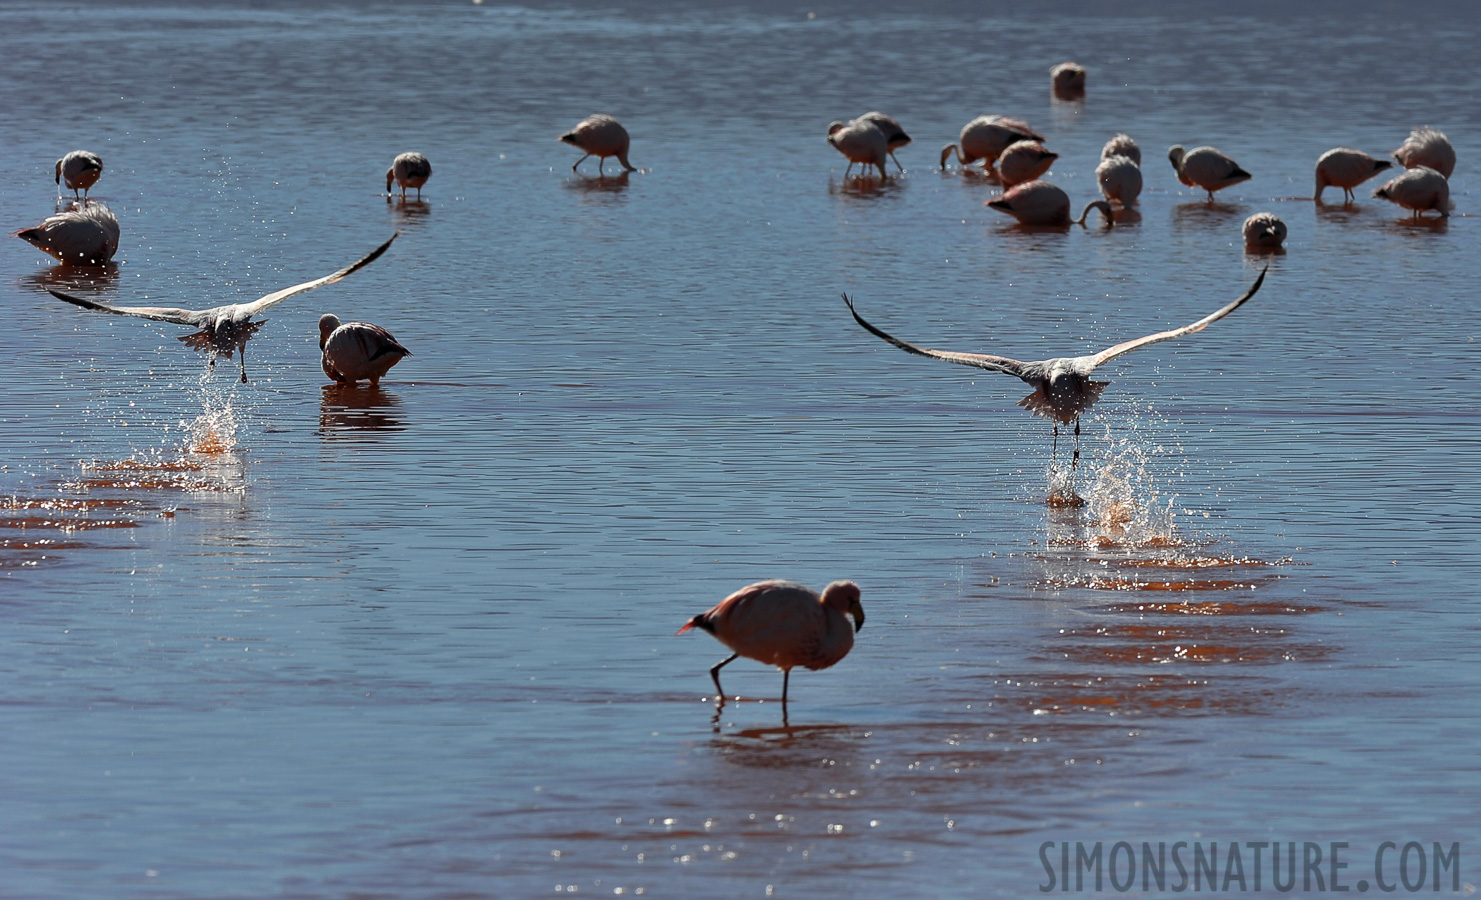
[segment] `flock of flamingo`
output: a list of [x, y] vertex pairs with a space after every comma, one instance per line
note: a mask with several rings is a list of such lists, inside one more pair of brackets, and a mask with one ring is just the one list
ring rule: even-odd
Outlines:
[[[845, 658], [864, 619], [859, 586], [851, 581], [833, 582], [820, 594], [792, 581], [770, 580], [746, 586], [682, 626], [709, 632], [734, 652], [710, 670], [721, 704], [725, 698], [718, 671], [741, 655], [783, 670], [783, 718], [791, 668], [825, 669]], [[1116, 133], [1104, 146], [1095, 174], [1103, 199], [1090, 200], [1075, 220], [1067, 193], [1043, 178], [1059, 155], [1045, 148], [1045, 138], [1022, 120], [999, 115], [981, 115], [967, 123], [939, 155], [943, 172], [953, 156], [963, 169], [980, 162], [983, 175], [1002, 184], [1003, 194], [986, 204], [1031, 227], [1084, 226], [1092, 209], [1101, 213], [1108, 228], [1114, 224], [1114, 207], [1135, 208], [1143, 186], [1140, 148], [1131, 136]], [[1018, 405], [1052, 422], [1056, 446], [1059, 426], [1074, 424], [1076, 444], [1071, 470], [1079, 463], [1079, 416], [1096, 401], [1107, 384], [1089, 378], [1096, 368], [1130, 351], [1197, 332], [1241, 307], [1262, 287], [1265, 272], [1240, 297], [1192, 324], [1125, 341], [1095, 354], [1027, 362], [994, 355], [933, 350], [894, 337], [864, 319], [846, 294], [844, 300], [857, 323], [875, 336], [911, 354], [1016, 376], [1034, 388]], [[119, 247], [119, 221], [106, 205], [86, 197], [104, 170], [99, 155], [79, 149], [56, 162], [56, 183], [74, 192], [69, 207], [14, 235], [68, 265], [101, 265], [110, 262]], [[53, 290], [55, 297], [90, 310], [180, 324], [200, 329], [179, 339], [215, 358], [237, 356], [246, 383], [245, 345], [263, 323], [254, 316], [293, 296], [340, 280], [381, 257], [396, 238], [395, 234], [371, 253], [334, 273], [270, 293], [255, 301], [203, 309], [116, 306]], [[1391, 155], [1405, 170], [1372, 193], [1420, 215], [1432, 209], [1445, 218], [1451, 210], [1448, 181], [1457, 159], [1448, 138], [1436, 129], [1418, 128]], [[332, 381], [350, 384], [366, 379], [373, 388], [409, 351], [381, 326], [324, 315], [319, 320], [321, 367]], [[855, 164], [877, 168], [879, 180], [888, 180], [887, 159], [904, 171], [894, 152], [912, 141], [896, 118], [871, 111], [847, 123], [834, 121], [827, 127], [827, 141], [848, 159], [847, 178]], [[1171, 147], [1167, 155], [1180, 183], [1213, 193], [1253, 177], [1226, 154], [1213, 147]], [[585, 152], [571, 168], [596, 155], [599, 178], [611, 156], [629, 173], [629, 134], [615, 118], [600, 114], [587, 117], [558, 139]], [[1329, 186], [1343, 189], [1345, 203], [1354, 200], [1354, 189], [1392, 164], [1359, 150], [1339, 147], [1322, 154], [1315, 164], [1315, 202]], [[421, 191], [433, 172], [425, 155], [411, 152], [397, 155], [386, 173], [386, 190]], [[1279, 249], [1287, 235], [1285, 224], [1271, 212], [1251, 215], [1243, 224], [1245, 247], [1252, 251]], [[1055, 96], [1070, 99], [1084, 96], [1086, 73], [1082, 66], [1066, 61], [1050, 70]]]

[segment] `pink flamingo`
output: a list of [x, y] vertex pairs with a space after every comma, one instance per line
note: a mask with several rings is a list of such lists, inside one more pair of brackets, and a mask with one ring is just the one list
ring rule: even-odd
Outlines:
[[389, 195], [393, 181], [400, 187], [402, 199], [405, 199], [407, 188], [414, 188], [417, 192], [417, 199], [420, 200], [420, 189], [432, 175], [432, 168], [427, 156], [417, 152], [406, 152], [395, 157], [392, 166], [386, 171], [386, 188]]
[[1113, 211], [1105, 200], [1095, 200], [1088, 203], [1079, 219], [1070, 219], [1070, 202], [1067, 194], [1060, 188], [1047, 181], [1037, 180], [1015, 186], [1003, 194], [999, 199], [988, 201], [985, 205], [1014, 216], [1021, 225], [1059, 227], [1075, 224], [1084, 226], [1091, 209], [1099, 209], [1104, 216], [1108, 228], [1113, 224]]
[[884, 163], [889, 150], [888, 138], [883, 130], [871, 120], [861, 117], [846, 124], [836, 121], [829, 123], [827, 141], [850, 161], [845, 173], [847, 179], [853, 164], [860, 163], [866, 168], [871, 165], [877, 166], [881, 179], [888, 177]]
[[1138, 145], [1135, 140], [1125, 133], [1116, 133], [1103, 147], [1101, 155], [1102, 160], [1115, 156], [1125, 156], [1139, 166], [1141, 162], [1141, 153]]
[[1043, 145], [1036, 141], [1018, 141], [1006, 148], [998, 159], [999, 178], [1005, 190], [1010, 189], [1015, 186], [1038, 178], [1047, 172], [1059, 155], [1045, 149]]
[[613, 117], [601, 114], [594, 114], [582, 120], [569, 132], [561, 136], [559, 140], [583, 150], [585, 154], [571, 168], [575, 172], [580, 163], [593, 154], [599, 156], [599, 175], [604, 174], [602, 170], [605, 159], [614, 155], [625, 170], [630, 172], [636, 169], [628, 163], [627, 155], [631, 139], [625, 128]]
[[895, 161], [899, 170], [903, 173], [903, 167], [895, 155], [895, 151], [911, 143], [912, 139], [905, 131], [897, 119], [880, 112], [873, 111], [865, 114], [860, 118], [870, 121], [884, 133], [886, 137], [889, 156]]
[[1050, 72], [1051, 76], [1052, 88], [1057, 95], [1077, 95], [1084, 93], [1086, 85], [1086, 70], [1084, 66], [1072, 61], [1066, 61], [1052, 67]]
[[300, 293], [337, 282], [379, 258], [397, 237], [398, 233], [363, 258], [331, 274], [270, 293], [252, 302], [232, 304], [201, 310], [160, 307], [135, 307], [115, 306], [49, 289], [50, 293], [62, 300], [90, 310], [191, 326], [201, 330], [177, 338], [190, 348], [211, 353], [212, 367], [217, 356], [229, 358], [235, 353], [239, 354], [242, 383], [249, 381], [245, 372], [245, 345], [263, 324], [265, 320], [253, 320], [255, 315]]
[[1180, 181], [1187, 186], [1201, 188], [1207, 191], [1209, 201], [1213, 202], [1213, 192], [1250, 179], [1252, 175], [1239, 167], [1232, 158], [1215, 148], [1207, 146], [1196, 147], [1191, 151], [1185, 151], [1181, 144], [1169, 148], [1169, 159]]
[[[733, 593], [711, 609], [691, 618], [676, 634], [697, 627], [710, 633], [735, 652], [710, 670], [720, 700], [724, 697], [718, 671], [740, 655], [777, 667], [784, 671], [783, 708], [785, 715], [790, 670], [798, 665], [813, 670], [827, 669], [845, 657], [854, 644], [854, 633], [862, 628], [865, 618], [860, 602], [860, 587], [852, 581], [835, 581], [826, 586], [821, 595], [803, 585], [785, 580], [768, 580], [749, 585]], [[844, 615], [854, 618], [852, 628]]]
[[61, 213], [48, 217], [36, 226], [16, 232], [14, 236], [29, 243], [65, 264], [100, 265], [108, 263], [117, 252], [120, 238], [119, 220], [106, 205], [100, 202], [73, 207]]
[[1106, 200], [1120, 203], [1125, 209], [1135, 206], [1143, 186], [1143, 178], [1139, 167], [1130, 157], [1114, 155], [1103, 159], [1096, 168], [1095, 173], [1101, 191]]
[[1322, 154], [1316, 163], [1314, 200], [1320, 203], [1325, 186], [1336, 186], [1343, 190], [1344, 202], [1351, 202], [1355, 197], [1352, 189], [1392, 165], [1388, 160], [1379, 160], [1362, 151], [1349, 148], [1335, 148]]
[[1274, 213], [1262, 212], [1251, 216], [1243, 223], [1242, 230], [1246, 250], [1272, 250], [1280, 248], [1287, 235], [1287, 227]]
[[1002, 152], [1013, 143], [1026, 140], [1043, 141], [1044, 137], [1022, 120], [996, 115], [985, 115], [975, 118], [962, 128], [959, 137], [959, 143], [948, 144], [941, 150], [940, 165], [944, 169], [948, 160], [954, 152], [961, 166], [966, 166], [980, 159], [984, 161], [984, 168], [991, 173], [995, 162]]
[[1406, 168], [1414, 168], [1424, 166], [1435, 170], [1448, 180], [1453, 172], [1456, 161], [1456, 155], [1453, 147], [1444, 133], [1428, 127], [1414, 129], [1401, 146], [1391, 154]]
[[97, 154], [88, 151], [76, 150], [68, 153], [56, 162], [56, 181], [59, 186], [65, 181], [66, 188], [74, 190], [74, 198], [77, 198], [77, 191], [82, 189], [85, 204], [87, 192], [99, 179], [103, 170], [103, 162]]
[[372, 388], [378, 387], [379, 380], [397, 363], [412, 353], [399, 343], [390, 332], [381, 326], [362, 322], [342, 323], [334, 314], [324, 314], [319, 321], [321, 356], [321, 367], [327, 376], [336, 382], [352, 384], [366, 378]]
[[1448, 217], [1452, 205], [1449, 198], [1448, 180], [1438, 171], [1425, 166], [1420, 166], [1409, 169], [1373, 192], [1372, 197], [1385, 199], [1400, 206], [1414, 211], [1414, 218], [1420, 218], [1424, 210], [1435, 209], [1442, 218]]

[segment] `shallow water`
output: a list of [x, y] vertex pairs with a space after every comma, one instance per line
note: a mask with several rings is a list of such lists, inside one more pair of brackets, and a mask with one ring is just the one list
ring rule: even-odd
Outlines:
[[[751, 9], [305, 4], [253, 8], [14, 4], [0, 8], [0, 118], [11, 166], [0, 201], [12, 231], [53, 210], [52, 161], [77, 146], [106, 159], [95, 195], [119, 213], [124, 237], [115, 268], [69, 273], [18, 240], [0, 242], [9, 385], [0, 414], [0, 754], [0, 895], [8, 897], [509, 897], [567, 893], [700, 896], [1025, 896], [1044, 883], [1043, 842], [1349, 841], [1352, 885], [1383, 841], [1461, 842], [1461, 883], [1476, 884], [1477, 723], [1478, 425], [1473, 161], [1480, 145], [1475, 13], [1344, 5], [1345, 18], [1256, 13], [1186, 22], [1170, 4], [981, 15], [930, 4]], [[963, 123], [983, 111], [1025, 117], [1062, 157], [1049, 177], [1083, 205], [1102, 143], [1124, 129], [1142, 144], [1146, 184], [1139, 220], [1058, 232], [1023, 232], [983, 205], [996, 185], [932, 165]], [[730, 702], [715, 716], [707, 669], [726, 654], [710, 637], [672, 631], [736, 588], [764, 577], [860, 582], [869, 620], [849, 658], [824, 673], [798, 672], [784, 728], [776, 673], [742, 660], [724, 670]], [[1208, 331], [1120, 358], [1082, 432], [1081, 507], [1050, 505], [1050, 429], [1013, 405], [1027, 390], [1015, 380], [900, 354], [854, 326], [838, 294], [890, 332], [934, 346], [1026, 357], [1075, 354], [1196, 319], [1236, 296], [1269, 264], [1262, 292]], [[1421, 123], [1446, 130], [1459, 154], [1449, 222], [1416, 224], [1381, 200], [1310, 202], [1312, 161], [1332, 145], [1387, 152]], [[177, 326], [89, 314], [45, 295], [48, 285], [126, 304], [201, 306], [243, 301], [345, 265], [400, 229], [391, 251], [359, 274], [274, 308], [247, 352], [248, 385], [182, 347]], [[314, 322], [329, 312], [383, 324], [414, 352], [375, 391], [324, 386]], [[894, 114], [915, 138], [888, 184], [846, 178], [825, 123], [877, 108]], [[627, 123], [639, 172], [598, 181], [555, 136], [598, 109]], [[1162, 155], [1171, 143], [1218, 145], [1257, 176], [1209, 203], [1176, 182]], [[435, 165], [420, 205], [379, 194], [390, 158], [416, 147]], [[1291, 228], [1285, 255], [1250, 257], [1240, 247], [1239, 222], [1268, 208]], [[1047, 68], [1072, 57], [1091, 69], [1084, 102], [1051, 99]]]

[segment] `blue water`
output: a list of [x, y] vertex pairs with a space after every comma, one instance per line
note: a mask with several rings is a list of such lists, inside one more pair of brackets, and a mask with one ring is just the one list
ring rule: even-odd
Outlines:
[[[1384, 841], [1461, 843], [1460, 883], [1476, 885], [1480, 673], [1473, 585], [1481, 568], [1475, 204], [1479, 18], [1467, 9], [1324, 4], [1310, 17], [1268, 9], [1189, 20], [1180, 5], [967, 10], [944, 6], [572, 7], [305, 3], [254, 7], [19, 3], [0, 8], [0, 125], [10, 166], [0, 203], [12, 231], [54, 210], [53, 161], [75, 147], [101, 153], [106, 170], [92, 194], [117, 211], [124, 234], [115, 269], [67, 272], [20, 240], [0, 241], [0, 296], [8, 326], [0, 463], [0, 895], [7, 898], [426, 898], [554, 895], [976, 897], [1038, 894], [1043, 842], [1348, 841], [1353, 885]], [[1062, 157], [1048, 177], [1084, 205], [1104, 140], [1124, 130], [1141, 142], [1146, 185], [1138, 222], [1027, 232], [986, 206], [997, 185], [933, 165], [963, 124], [984, 111], [1027, 118]], [[795, 672], [785, 728], [777, 672], [743, 660], [724, 670], [730, 701], [716, 715], [707, 669], [727, 653], [707, 635], [673, 631], [736, 588], [764, 578], [859, 581], [869, 622], [849, 656], [827, 672]], [[1082, 509], [1050, 506], [1050, 428], [1013, 406], [1029, 389], [1014, 379], [901, 354], [853, 325], [840, 292], [881, 328], [930, 346], [1034, 358], [1078, 354], [1195, 320], [1237, 296], [1269, 264], [1261, 293], [1205, 332], [1128, 355], [1100, 372], [1112, 385], [1083, 422]], [[1389, 152], [1418, 124], [1444, 129], [1458, 150], [1450, 220], [1417, 224], [1361, 187], [1356, 206], [1310, 202], [1313, 160], [1334, 145]], [[47, 285], [127, 305], [205, 306], [245, 301], [348, 264], [400, 229], [391, 251], [360, 273], [271, 309], [247, 353], [248, 385], [178, 344], [179, 326], [87, 313], [44, 294]], [[383, 324], [413, 351], [374, 392], [326, 386], [314, 326], [321, 312]], [[892, 113], [915, 138], [887, 183], [849, 178], [824, 129], [872, 108]], [[599, 180], [557, 136], [598, 110], [627, 124], [637, 173]], [[1218, 145], [1256, 176], [1208, 204], [1163, 161], [1172, 143]], [[389, 160], [408, 148], [426, 152], [435, 168], [420, 205], [382, 195]], [[1247, 256], [1239, 223], [1268, 209], [1290, 226], [1285, 255]], [[1072, 57], [1091, 71], [1083, 103], [1050, 97], [1048, 67]]]

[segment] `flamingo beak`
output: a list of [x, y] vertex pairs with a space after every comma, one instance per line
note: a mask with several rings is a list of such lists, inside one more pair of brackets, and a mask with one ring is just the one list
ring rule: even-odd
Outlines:
[[865, 615], [858, 599], [854, 599], [851, 603], [849, 609], [849, 614], [855, 619], [855, 629], [856, 633], [862, 629], [865, 619]]

